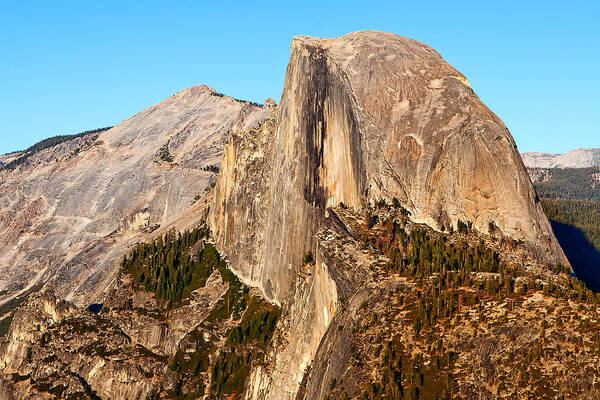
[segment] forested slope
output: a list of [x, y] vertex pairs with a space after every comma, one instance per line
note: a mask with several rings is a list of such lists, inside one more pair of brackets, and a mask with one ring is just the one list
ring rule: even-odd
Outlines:
[[580, 200], [595, 200], [600, 201], [600, 167], [594, 167], [590, 168], [567, 168], [561, 169], [557, 168], [547, 169], [528, 169], [539, 197], [542, 198], [559, 199]]
[[600, 167], [591, 168], [576, 168], [528, 169], [531, 177], [546, 214], [551, 222], [554, 232], [578, 277], [585, 281], [589, 287], [595, 290], [600, 290]]

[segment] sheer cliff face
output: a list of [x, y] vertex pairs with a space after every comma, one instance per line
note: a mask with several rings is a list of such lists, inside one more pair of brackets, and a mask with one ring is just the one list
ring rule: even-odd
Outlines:
[[60, 296], [84, 305], [92, 299], [100, 299], [102, 291], [114, 276], [116, 260], [122, 256], [127, 247], [144, 239], [159, 225], [164, 227], [181, 216], [215, 178], [215, 173], [202, 169], [207, 166], [219, 164], [223, 146], [232, 130], [242, 129], [259, 124], [270, 111], [217, 94], [209, 87], [197, 86], [178, 93], [101, 134], [94, 140], [87, 137], [69, 141], [31, 156], [28, 163], [11, 170], [0, 171], [0, 290], [7, 289], [10, 293], [0, 300], [6, 300], [23, 289], [40, 283], [53, 290]]
[[491, 222], [506, 236], [525, 241], [534, 254], [546, 261], [567, 263], [539, 203], [512, 138], [505, 126], [476, 96], [464, 76], [443, 60], [439, 53], [422, 43], [396, 35], [378, 32], [358, 32], [335, 39], [300, 37], [294, 39], [281, 104], [272, 124], [259, 132], [241, 133], [228, 145], [223, 162], [226, 169], [219, 179], [210, 222], [217, 242], [242, 277], [263, 288], [267, 296], [279, 302], [284, 298], [303, 255], [316, 247], [314, 237], [329, 207], [341, 202], [356, 209], [378, 199], [398, 199], [411, 212], [413, 220], [426, 223], [435, 228], [455, 226], [459, 220], [470, 221], [475, 229], [487, 233]]

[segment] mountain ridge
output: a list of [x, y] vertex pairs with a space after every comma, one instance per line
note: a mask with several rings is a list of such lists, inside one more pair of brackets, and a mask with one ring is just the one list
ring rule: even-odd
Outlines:
[[99, 301], [118, 268], [115, 262], [128, 247], [181, 216], [215, 179], [215, 172], [208, 168], [219, 164], [222, 147], [231, 131], [260, 124], [270, 110], [218, 94], [205, 84], [178, 92], [163, 101], [144, 110], [108, 130], [70, 140], [32, 154], [25, 163], [11, 170], [0, 170], [0, 268], [3, 272], [0, 288], [10, 292], [2, 296], [0, 302], [8, 301], [38, 282], [80, 305]]
[[531, 168], [583, 168], [596, 167], [600, 166], [600, 148], [578, 148], [562, 154], [556, 154], [540, 152], [528, 152], [522, 153], [523, 160], [526, 167]]

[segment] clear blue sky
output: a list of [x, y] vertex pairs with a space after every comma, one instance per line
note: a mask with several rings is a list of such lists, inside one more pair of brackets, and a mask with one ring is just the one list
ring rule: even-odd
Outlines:
[[392, 32], [420, 40], [434, 47], [452, 64], [467, 76], [478, 95], [508, 126], [522, 151], [562, 152], [578, 147], [600, 147], [600, 7], [597, 1], [544, 1], [402, 2], [339, 1], [249, 2], [245, 4], [222, 1], [40, 1], [0, 0], [0, 153], [21, 149], [45, 137], [78, 132], [117, 123], [184, 88], [203, 83], [231, 96], [262, 102], [267, 96], [280, 100], [291, 38], [299, 34], [333, 37], [357, 30], [373, 29]]

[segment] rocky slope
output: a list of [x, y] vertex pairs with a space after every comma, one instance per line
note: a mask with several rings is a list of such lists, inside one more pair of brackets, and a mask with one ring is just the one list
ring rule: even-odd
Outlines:
[[[198, 86], [180, 92], [106, 131], [65, 142], [34, 154], [24, 163], [12, 169], [0, 169], [0, 304], [33, 287], [51, 289], [60, 297], [72, 300], [79, 305], [100, 301], [107, 286], [115, 276], [117, 269], [114, 262], [131, 245], [146, 238], [157, 227], [167, 225], [181, 216], [215, 178], [215, 172], [206, 168], [220, 163], [222, 147], [232, 131], [258, 125], [270, 112], [269, 107], [262, 108], [221, 95], [206, 86]], [[0, 161], [7, 164], [23, 155], [17, 153], [3, 156]]]
[[195, 228], [202, 235], [198, 241], [183, 241], [172, 235], [162, 236], [160, 244], [152, 243], [155, 257], [176, 247], [174, 254], [185, 258], [192, 253], [195, 260], [195, 274], [204, 272], [209, 276], [195, 288], [186, 283], [191, 292], [180, 301], [172, 303], [155, 292], [146, 290], [136, 278], [135, 270], [121, 268], [99, 315], [77, 307], [48, 293], [34, 293], [16, 313], [5, 341], [0, 344], [0, 399], [154, 399], [164, 397], [181, 399], [206, 397], [215, 398], [229, 397], [231, 393], [240, 393], [251, 366], [258, 363], [265, 347], [269, 345], [279, 312], [276, 308], [263, 300], [259, 292], [241, 284], [229, 270], [206, 240], [204, 228]]
[[567, 274], [566, 269], [550, 268], [531, 257], [529, 249], [498, 233], [490, 237], [465, 228], [460, 232], [442, 234], [410, 221], [404, 207], [379, 203], [377, 207], [357, 212], [341, 207], [331, 208], [316, 237], [315, 257], [301, 265], [280, 318], [278, 308], [264, 301], [260, 292], [242, 285], [215, 254], [202, 235], [197, 243], [186, 235], [167, 235], [144, 246], [149, 253], [132, 251], [127, 259], [134, 260], [137, 253], [150, 260], [176, 248], [175, 255], [197, 254], [199, 268], [210, 276], [182, 302], [172, 303], [152, 290], [142, 274], [149, 272], [147, 263], [133, 263], [143, 269], [122, 268], [99, 316], [45, 293], [34, 294], [17, 312], [5, 342], [0, 343], [0, 399], [128, 399], [227, 399], [252, 398], [329, 399], [442, 398], [596, 398], [600, 393], [597, 383], [600, 376], [599, 337], [594, 327], [599, 321], [600, 299]]
[[[372, 210], [370, 219], [343, 209], [330, 210], [340, 216], [352, 237], [334, 242], [338, 255], [357, 247], [388, 262], [373, 262], [347, 282], [351, 288], [340, 304], [304, 378], [296, 399], [425, 399], [448, 398], [468, 399], [533, 398], [596, 398], [599, 394], [600, 359], [596, 350], [600, 342], [594, 327], [598, 323], [600, 299], [560, 269], [551, 269], [531, 258], [525, 248], [504, 237], [482, 235], [470, 230], [443, 236], [422, 225], [411, 223], [400, 210], [384, 205]], [[458, 256], [462, 263], [453, 265], [452, 259], [464, 251], [474, 251], [479, 255], [474, 258]], [[478, 257], [487, 258], [484, 248], [493, 249], [498, 261], [477, 261]]]
[[536, 152], [527, 152], [522, 154], [524, 164], [529, 168], [579, 168], [600, 167], [600, 149], [596, 148], [579, 148], [563, 154], [555, 154]]

